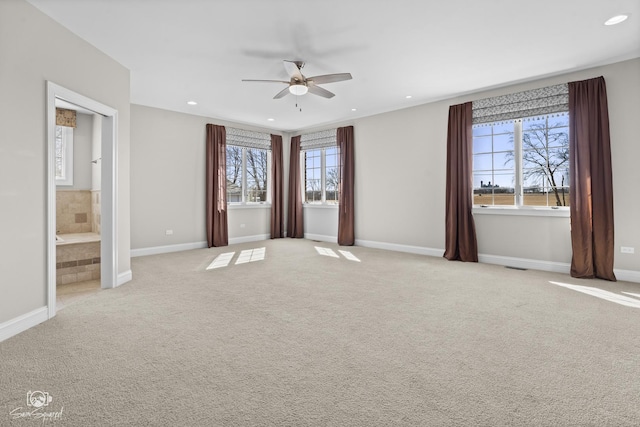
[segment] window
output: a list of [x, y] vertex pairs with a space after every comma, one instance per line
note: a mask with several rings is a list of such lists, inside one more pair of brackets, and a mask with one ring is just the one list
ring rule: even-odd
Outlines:
[[70, 186], [73, 185], [73, 128], [64, 126], [55, 126], [55, 179], [56, 185]]
[[269, 195], [268, 191], [270, 180], [270, 152], [265, 149], [243, 147], [231, 145], [227, 145], [226, 150], [227, 203], [262, 203], [269, 202]]
[[569, 143], [568, 112], [538, 117], [529, 117], [507, 122], [498, 122], [474, 125], [473, 134], [473, 193], [474, 205], [489, 206], [495, 205], [569, 207]]
[[339, 170], [339, 151], [337, 147], [330, 147], [306, 150], [301, 153], [304, 163], [303, 173], [304, 189], [304, 199], [305, 203], [316, 204], [337, 204], [339, 192], [338, 190]]

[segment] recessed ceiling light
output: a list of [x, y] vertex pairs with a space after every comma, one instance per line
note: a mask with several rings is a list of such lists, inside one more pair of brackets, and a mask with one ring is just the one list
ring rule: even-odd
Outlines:
[[197, 105], [197, 102], [195, 101], [188, 101], [187, 104], [189, 105], [193, 105], [191, 106]]
[[351, 111], [357, 111], [357, 109], [356, 108], [352, 108]]
[[611, 17], [603, 24], [609, 26], [618, 24], [626, 20], [629, 16], [629, 14], [622, 14]]
[[404, 98], [409, 99], [413, 98], [412, 97], [412, 95], [408, 95]]
[[274, 118], [268, 118], [267, 120], [271, 122], [275, 120]]

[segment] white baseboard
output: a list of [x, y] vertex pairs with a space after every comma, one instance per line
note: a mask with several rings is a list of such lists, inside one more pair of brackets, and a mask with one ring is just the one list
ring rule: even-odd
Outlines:
[[126, 271], [118, 274], [117, 279], [116, 287], [128, 282], [132, 280], [132, 273], [131, 269]]
[[365, 247], [410, 253], [430, 256], [441, 257], [444, 253], [444, 249], [431, 248], [406, 245], [382, 242], [363, 240], [355, 239], [355, 245]]
[[4, 322], [5, 323], [0, 324], [0, 342], [1, 342], [26, 330], [48, 320], [48, 308], [45, 306]]
[[[479, 254], [479, 262], [484, 263], [536, 270], [546, 271], [566, 274], [570, 274], [570, 264], [566, 263], [511, 257], [492, 255]], [[439, 249], [397, 244], [363, 240], [355, 240], [357, 246], [411, 253], [431, 256], [442, 257], [444, 253], [444, 249]], [[613, 269], [618, 280], [640, 283], [640, 271]]]
[[337, 236], [333, 236], [323, 235], [316, 234], [304, 233], [304, 238], [310, 240], [314, 240], [331, 243], [337, 243]]
[[614, 273], [616, 276], [617, 280], [627, 281], [631, 282], [640, 283], [640, 271], [626, 270], [618, 269], [614, 269]]
[[[209, 246], [205, 240], [200, 242], [196, 242], [172, 245], [160, 246], [135, 249], [131, 249], [131, 257], [136, 257], [183, 251], [190, 250], [207, 248]], [[229, 240], [229, 245], [266, 240], [270, 239], [270, 234], [262, 234], [258, 235], [230, 238]], [[129, 279], [124, 282], [131, 280], [130, 276]]]
[[202, 242], [198, 242], [181, 244], [161, 246], [152, 247], [136, 249], [131, 249], [131, 257], [145, 256], [150, 255], [183, 251], [197, 249], [207, 248], [207, 242], [206, 241]]
[[271, 238], [270, 234], [263, 234], [261, 235], [257, 235], [241, 237], [231, 238], [229, 240], [229, 245], [236, 244], [244, 243], [248, 243], [258, 241], [267, 240]]
[[492, 255], [478, 254], [479, 262], [483, 263], [507, 266], [512, 267], [545, 271], [568, 274], [570, 273], [570, 264], [566, 263], [528, 259], [512, 257]]

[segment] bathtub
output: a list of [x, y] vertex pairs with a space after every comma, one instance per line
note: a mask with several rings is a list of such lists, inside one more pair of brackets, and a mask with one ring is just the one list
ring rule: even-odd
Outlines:
[[73, 233], [56, 235], [56, 281], [57, 285], [61, 285], [78, 282], [100, 279], [100, 234], [90, 232], [88, 233]]

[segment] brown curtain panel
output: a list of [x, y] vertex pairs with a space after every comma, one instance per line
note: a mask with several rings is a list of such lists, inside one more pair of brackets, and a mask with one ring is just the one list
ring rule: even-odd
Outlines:
[[339, 148], [340, 156], [339, 191], [339, 207], [338, 230], [338, 244], [342, 246], [349, 246], [354, 245], [355, 241], [354, 230], [354, 130], [353, 126], [337, 128], [337, 144]]
[[272, 162], [271, 166], [272, 182], [272, 187], [271, 226], [271, 239], [282, 238], [284, 233], [283, 197], [283, 155], [282, 136], [278, 135], [271, 135], [271, 140]]
[[572, 249], [571, 276], [579, 278], [599, 278], [612, 281], [616, 280], [613, 270], [614, 260], [614, 235], [613, 192], [608, 111], [605, 80], [602, 76], [597, 78], [569, 83], [569, 127], [570, 169], [570, 205]]
[[226, 131], [224, 126], [219, 126], [207, 123], [206, 128], [206, 227], [208, 247], [228, 246], [227, 208], [226, 197]]
[[478, 262], [478, 256], [475, 226], [472, 211], [473, 202], [472, 197], [473, 186], [472, 181], [472, 102], [450, 106], [449, 113], [447, 145], [446, 192], [446, 223], [445, 250], [444, 257], [450, 260], [458, 260], [468, 262]]
[[304, 238], [303, 215], [301, 189], [300, 164], [300, 151], [301, 136], [296, 136], [291, 138], [290, 164], [289, 173], [289, 196], [288, 211], [287, 236], [293, 238]]

